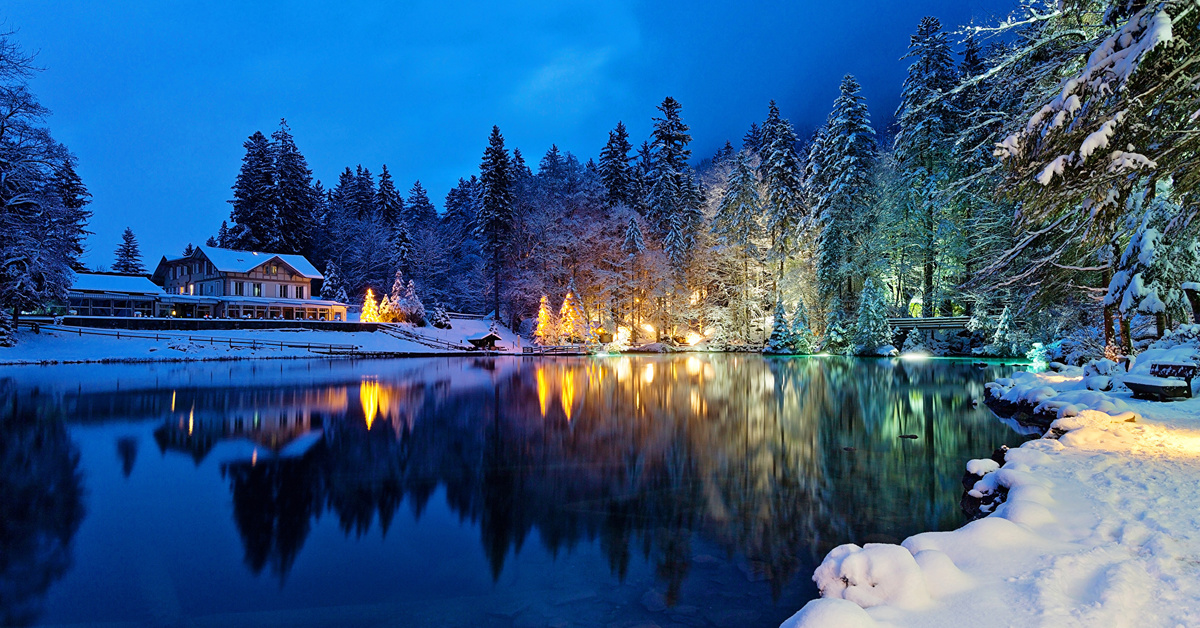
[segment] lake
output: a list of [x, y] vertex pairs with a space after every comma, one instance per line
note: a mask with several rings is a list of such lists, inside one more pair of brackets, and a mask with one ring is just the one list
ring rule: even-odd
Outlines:
[[776, 626], [818, 594], [809, 577], [828, 549], [842, 543], [895, 542], [920, 531], [954, 529], [966, 522], [958, 506], [964, 462], [1024, 441], [982, 407], [985, 382], [1010, 373], [1015, 367], [956, 360], [772, 358], [734, 353], [576, 358], [441, 358], [376, 361], [280, 361], [0, 367], [0, 625], [378, 626]]

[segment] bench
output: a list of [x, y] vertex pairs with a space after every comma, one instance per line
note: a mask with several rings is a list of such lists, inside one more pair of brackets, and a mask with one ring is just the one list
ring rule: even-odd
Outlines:
[[1191, 386], [1193, 378], [1199, 369], [1196, 364], [1179, 362], [1156, 362], [1151, 364], [1149, 376], [1132, 375], [1125, 377], [1123, 381], [1124, 385], [1132, 391], [1135, 398], [1163, 401], [1176, 398], [1192, 398]]

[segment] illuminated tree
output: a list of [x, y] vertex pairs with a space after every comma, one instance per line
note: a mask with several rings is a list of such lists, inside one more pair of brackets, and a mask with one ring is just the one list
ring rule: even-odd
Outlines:
[[377, 317], [379, 322], [386, 322], [384, 323], [396, 322], [399, 313], [391, 297], [385, 294], [380, 298]]
[[365, 296], [360, 319], [361, 322], [379, 322], [379, 313], [377, 304], [372, 290], [368, 288]]
[[588, 332], [586, 322], [581, 312], [573, 291], [568, 291], [565, 297], [559, 313], [559, 336], [563, 341], [572, 342], [581, 342], [586, 341], [590, 334]]
[[540, 298], [536, 329], [534, 332], [534, 338], [539, 344], [546, 345], [554, 345], [557, 341], [556, 324], [554, 319], [554, 315], [548, 304], [548, 297], [544, 295]]

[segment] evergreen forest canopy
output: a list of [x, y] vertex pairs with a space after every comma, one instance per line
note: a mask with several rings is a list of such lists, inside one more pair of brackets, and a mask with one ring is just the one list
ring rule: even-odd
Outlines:
[[[512, 326], [536, 322], [543, 343], [591, 335], [596, 329], [632, 331], [631, 342], [695, 335], [722, 344], [763, 344], [781, 352], [867, 351], [891, 338], [886, 316], [971, 314], [971, 330], [997, 354], [1021, 354], [1034, 341], [1048, 342], [1083, 327], [1111, 351], [1130, 348], [1140, 325], [1160, 333], [1189, 315], [1183, 282], [1200, 281], [1200, 250], [1196, 228], [1200, 103], [1197, 43], [1200, 7], [1188, 0], [1066, 0], [1028, 5], [1000, 24], [948, 30], [934, 17], [924, 18], [910, 37], [908, 70], [893, 128], [882, 138], [872, 129], [870, 109], [852, 75], [844, 78], [827, 120], [811, 137], [800, 139], [774, 102], [742, 138], [697, 162], [681, 103], [668, 96], [658, 107], [650, 137], [637, 144], [619, 121], [596, 158], [586, 160], [552, 146], [533, 165], [493, 127], [477, 173], [465, 173], [437, 213], [418, 180], [404, 195], [389, 172], [347, 167], [330, 189], [315, 181], [285, 122], [270, 136], [252, 134], [234, 188], [231, 216], [209, 245], [304, 254], [328, 274], [325, 296], [345, 294], [355, 301], [408, 280], [423, 301], [456, 311], [493, 312]], [[87, 192], [58, 193], [72, 159], [46, 136], [45, 158], [28, 192], [5, 191], [4, 221], [27, 215], [30, 208], [74, 205], [80, 234]], [[13, 295], [13, 264], [6, 260], [0, 298], [11, 311], [32, 304]], [[31, 70], [14, 47], [4, 85], [23, 85]], [[571, 330], [554, 324], [559, 302], [570, 312]], [[0, 136], [6, 150], [23, 142], [11, 133]], [[35, 109], [23, 115], [33, 125], [45, 114]], [[66, 250], [54, 258], [66, 266], [75, 259]]]

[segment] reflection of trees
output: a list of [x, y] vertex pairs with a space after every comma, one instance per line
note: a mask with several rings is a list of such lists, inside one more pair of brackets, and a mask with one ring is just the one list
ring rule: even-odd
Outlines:
[[[957, 484], [964, 460], [983, 455], [1013, 436], [968, 402], [988, 375], [963, 363], [804, 359], [688, 355], [599, 359], [486, 360], [460, 378], [366, 378], [313, 392], [237, 393], [236, 403], [219, 399], [220, 393], [181, 391], [178, 398], [188, 417], [173, 417], [155, 437], [177, 439], [179, 447], [253, 432], [236, 421], [240, 413], [272, 420], [287, 403], [289, 419], [253, 438], [280, 453], [288, 441], [279, 430], [324, 429], [322, 443], [298, 457], [267, 456], [226, 466], [234, 496], [234, 517], [245, 544], [247, 565], [286, 575], [317, 516], [330, 511], [346, 535], [362, 536], [378, 523], [384, 534], [404, 503], [417, 518], [440, 487], [451, 511], [478, 526], [482, 548], [496, 579], [533, 533], [554, 556], [583, 542], [597, 541], [614, 575], [623, 580], [635, 555], [642, 555], [653, 567], [673, 604], [690, 572], [697, 536], [717, 545], [767, 582], [776, 596], [836, 543], [874, 541], [873, 532], [897, 539], [920, 530], [958, 525]], [[201, 417], [218, 416], [221, 423], [210, 429]], [[917, 441], [898, 439], [900, 434], [917, 434]]]
[[50, 586], [68, 571], [72, 563], [71, 542], [84, 516], [78, 449], [70, 442], [60, 416], [45, 416], [29, 404], [20, 404], [7, 382], [0, 381], [0, 490], [0, 626], [31, 625], [40, 616], [45, 596]]

